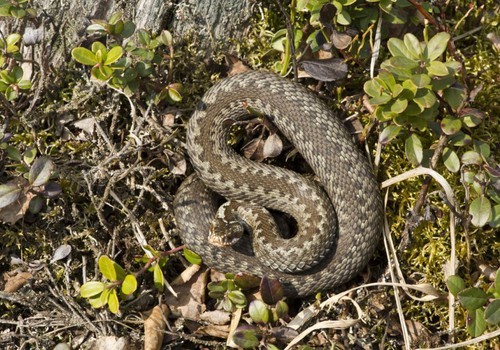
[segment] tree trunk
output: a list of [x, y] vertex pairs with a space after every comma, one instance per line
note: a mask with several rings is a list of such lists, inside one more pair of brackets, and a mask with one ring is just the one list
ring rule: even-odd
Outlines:
[[230, 43], [229, 39], [240, 39], [251, 14], [251, 0], [179, 0], [175, 1], [155, 0], [141, 0], [137, 3], [130, 1], [106, 0], [65, 0], [61, 1], [43, 0], [33, 0], [33, 7], [38, 10], [39, 23], [38, 28], [25, 27], [13, 28], [15, 21], [7, 20], [0, 22], [0, 29], [3, 35], [14, 32], [18, 32], [23, 35], [28, 31], [34, 38], [35, 42], [47, 41], [42, 51], [44, 55], [50, 54], [50, 64], [57, 68], [67, 59], [70, 49], [81, 44], [86, 35], [86, 27], [91, 24], [91, 19], [108, 19], [113, 13], [121, 11], [126, 19], [133, 21], [138, 29], [143, 28], [157, 33], [164, 29], [172, 31], [175, 41], [189, 40], [194, 41], [204, 56], [208, 56], [215, 50], [227, 50]]

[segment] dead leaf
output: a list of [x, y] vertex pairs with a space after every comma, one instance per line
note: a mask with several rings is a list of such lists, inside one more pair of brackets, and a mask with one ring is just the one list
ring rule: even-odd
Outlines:
[[195, 333], [201, 335], [205, 335], [218, 338], [227, 339], [229, 334], [229, 325], [206, 325], [208, 326], [203, 326], [199, 327]]
[[272, 134], [265, 140], [263, 148], [263, 157], [266, 158], [273, 158], [278, 156], [282, 151], [283, 147], [283, 143], [280, 137], [276, 134]]
[[345, 49], [351, 44], [352, 40], [351, 36], [348, 35], [344, 33], [340, 33], [334, 30], [331, 35], [330, 37], [333, 44], [337, 49], [341, 50]]
[[172, 127], [175, 123], [175, 115], [171, 113], [168, 113], [162, 116], [162, 125], [165, 127]]
[[185, 159], [179, 159], [181, 160], [177, 161], [171, 171], [173, 175], [184, 175], [186, 171], [187, 167], [187, 164]]
[[155, 306], [153, 309], [143, 313], [143, 319], [145, 316], [144, 325], [144, 350], [157, 350], [161, 349], [163, 341], [164, 333], [166, 326], [166, 320], [169, 314], [169, 309], [167, 305], [164, 304]]
[[188, 267], [172, 281], [171, 285], [173, 286], [177, 286], [182, 285], [186, 283], [200, 270], [201, 266], [202, 265], [193, 264]]
[[5, 273], [3, 276], [4, 280], [6, 281], [4, 289], [4, 292], [8, 293], [12, 293], [17, 291], [18, 290], [24, 285], [33, 277], [31, 273], [27, 272], [14, 272], [13, 274], [9, 273]]
[[336, 58], [331, 59], [319, 60], [306, 60], [302, 61], [302, 65], [304, 70], [312, 77], [317, 80], [322, 81], [334, 81], [342, 79], [346, 77], [348, 70], [348, 66], [342, 59]]
[[264, 145], [264, 141], [259, 137], [252, 140], [246, 144], [243, 148], [243, 155], [247, 158], [260, 162], [264, 159], [263, 152]]
[[129, 343], [128, 338], [124, 337], [119, 338], [115, 336], [105, 336], [96, 340], [90, 348], [94, 350], [129, 350]]
[[178, 317], [181, 316], [187, 319], [199, 322], [201, 313], [205, 312], [206, 306], [204, 303], [205, 291], [208, 273], [205, 267], [204, 269], [195, 273], [189, 281], [184, 283], [175, 285], [172, 282], [172, 287], [177, 294], [177, 298], [170, 294], [166, 294], [166, 302], [170, 308], [173, 315]]
[[24, 215], [29, 208], [29, 204], [31, 200], [35, 195], [35, 193], [27, 192], [29, 184], [25, 178], [21, 177], [18, 177], [8, 183], [9, 184], [13, 184], [23, 189], [16, 201], [0, 209], [0, 221], [3, 221], [7, 223], [14, 224], [20, 219], [24, 217]]
[[218, 325], [224, 325], [228, 323], [229, 323], [231, 314], [227, 312], [222, 310], [215, 310], [213, 311], [207, 311], [203, 313], [200, 315], [200, 319], [211, 324]]
[[323, 5], [320, 11], [319, 21], [325, 26], [331, 26], [334, 17], [337, 12], [337, 8], [332, 4], [328, 3], [324, 5]]
[[96, 124], [95, 118], [91, 117], [92, 118], [85, 118], [75, 122], [74, 125], [76, 127], [80, 129], [89, 134], [93, 134], [93, 133], [95, 129], [95, 122]]
[[232, 76], [251, 70], [244, 62], [237, 57], [226, 52], [225, 57], [225, 61], [229, 68], [228, 76]]
[[71, 252], [72, 248], [70, 245], [62, 245], [58, 247], [54, 253], [50, 263], [66, 258]]

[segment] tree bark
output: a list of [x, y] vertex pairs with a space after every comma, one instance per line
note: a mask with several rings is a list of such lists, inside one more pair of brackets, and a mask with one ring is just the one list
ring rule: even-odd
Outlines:
[[42, 51], [44, 55], [50, 54], [50, 64], [58, 68], [67, 59], [69, 52], [72, 48], [81, 44], [85, 39], [87, 26], [91, 24], [91, 19], [108, 19], [113, 13], [121, 11], [126, 19], [133, 21], [138, 29], [142, 28], [158, 33], [164, 29], [170, 30], [177, 42], [188, 40], [196, 45], [203, 56], [208, 56], [215, 50], [227, 50], [232, 40], [241, 38], [251, 16], [253, 0], [179, 0], [175, 1], [155, 0], [139, 0], [139, 2], [112, 0], [64, 0], [60, 1], [44, 0], [33, 0], [33, 7], [38, 10], [38, 27], [34, 27], [30, 22], [8, 20], [0, 22], [0, 29], [4, 35], [14, 32], [18, 32], [24, 36], [27, 30], [46, 46]]

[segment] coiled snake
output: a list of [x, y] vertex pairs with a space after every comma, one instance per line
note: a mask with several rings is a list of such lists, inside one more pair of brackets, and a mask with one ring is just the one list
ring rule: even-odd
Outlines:
[[[333, 111], [303, 86], [268, 72], [250, 71], [222, 80], [206, 93], [190, 120], [187, 133], [187, 151], [197, 174], [187, 178], [178, 190], [174, 202], [174, 211], [180, 234], [188, 248], [199, 254], [207, 265], [224, 272], [244, 273], [280, 279], [288, 296], [302, 296], [329, 289], [346, 282], [353, 277], [366, 265], [374, 250], [381, 231], [382, 205], [378, 185], [367, 160], [354, 144], [349, 133]], [[207, 237], [219, 203], [214, 191], [227, 198], [266, 207], [291, 214], [297, 222], [298, 234], [289, 240], [279, 238], [272, 249], [282, 262], [263, 262], [244, 249], [222, 248], [209, 243]], [[248, 106], [264, 114], [296, 148], [315, 173], [323, 189], [313, 190], [314, 184], [291, 171], [266, 164], [253, 162], [237, 154], [227, 143], [227, 119], [239, 120], [248, 116]], [[306, 269], [286, 269], [287, 262], [307, 260]], [[327, 203], [325, 209], [320, 197], [329, 198], [334, 209]], [[319, 241], [319, 235], [328, 235], [325, 241]], [[336, 220], [338, 228], [330, 227]], [[323, 252], [318, 249], [330, 245]]]

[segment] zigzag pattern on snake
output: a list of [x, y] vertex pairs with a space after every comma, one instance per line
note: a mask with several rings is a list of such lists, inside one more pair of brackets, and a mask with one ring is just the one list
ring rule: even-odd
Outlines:
[[[250, 71], [222, 80], [206, 93], [189, 122], [187, 134], [187, 152], [197, 173], [186, 179], [177, 192], [174, 202], [174, 213], [181, 236], [187, 246], [203, 258], [204, 263], [223, 272], [240, 272], [280, 279], [288, 296], [303, 296], [330, 289], [346, 282], [357, 274], [367, 263], [376, 247], [381, 232], [382, 204], [377, 182], [368, 161], [354, 144], [349, 133], [333, 111], [303, 86], [268, 72]], [[299, 233], [282, 247], [276, 245], [278, 256], [283, 255], [283, 264], [294, 259], [310, 259], [312, 266], [303, 271], [284, 272], [267, 266], [254, 255], [233, 249], [216, 247], [208, 243], [208, 232], [219, 203], [216, 193], [233, 200], [245, 201], [291, 214], [298, 223]], [[301, 175], [268, 164], [256, 163], [242, 157], [227, 145], [227, 120], [249, 117], [246, 105], [266, 115], [301, 154], [319, 179], [323, 190], [311, 190]], [[334, 237], [334, 244], [323, 255], [315, 243], [321, 235], [327, 235], [326, 242]], [[325, 204], [320, 197], [324, 197], [332, 203]], [[331, 227], [336, 218], [338, 228]]]

